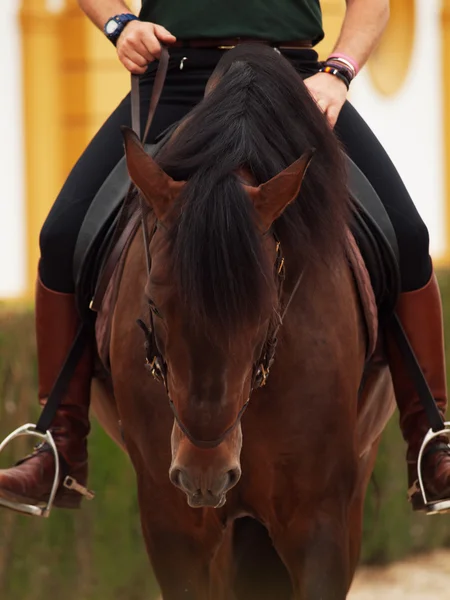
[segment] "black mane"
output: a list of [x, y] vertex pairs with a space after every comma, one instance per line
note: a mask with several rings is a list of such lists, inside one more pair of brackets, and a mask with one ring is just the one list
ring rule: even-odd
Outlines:
[[182, 199], [183, 210], [172, 231], [174, 274], [184, 300], [196, 322], [214, 322], [229, 331], [258, 317], [267, 303], [273, 301], [273, 269], [265, 262], [261, 244], [262, 239], [255, 226], [253, 207], [235, 175], [236, 170], [243, 167], [249, 170], [258, 183], [266, 182], [313, 146], [316, 151], [298, 198], [276, 222], [275, 227], [282, 244], [310, 260], [325, 260], [334, 254], [342, 243], [348, 216], [348, 198], [344, 165], [339, 144], [293, 66], [272, 48], [248, 43], [224, 54], [213, 73], [207, 96], [189, 114], [176, 133], [176, 138], [163, 149], [157, 158], [160, 165], [176, 180], [188, 180]]

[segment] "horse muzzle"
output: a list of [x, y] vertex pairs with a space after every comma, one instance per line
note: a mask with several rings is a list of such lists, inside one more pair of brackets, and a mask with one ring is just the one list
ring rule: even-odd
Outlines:
[[182, 467], [175, 465], [169, 470], [169, 476], [172, 483], [186, 494], [189, 506], [196, 508], [204, 507], [219, 508], [225, 504], [226, 500], [226, 493], [237, 484], [241, 476], [241, 471], [240, 466], [235, 466], [225, 471], [216, 472], [210, 467], [204, 471], [198, 465]]

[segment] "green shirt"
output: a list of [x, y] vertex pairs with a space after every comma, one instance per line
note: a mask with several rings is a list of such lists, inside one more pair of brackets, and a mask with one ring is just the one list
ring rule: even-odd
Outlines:
[[313, 40], [315, 44], [323, 38], [322, 17], [319, 0], [143, 0], [140, 18], [162, 25], [180, 40], [204, 38], [228, 38], [243, 37], [264, 39], [274, 41]]

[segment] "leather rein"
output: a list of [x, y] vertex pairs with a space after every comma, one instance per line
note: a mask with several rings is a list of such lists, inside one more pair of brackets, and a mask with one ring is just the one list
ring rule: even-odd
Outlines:
[[[285, 316], [300, 285], [304, 272], [299, 275], [281, 314], [274, 308], [274, 317], [269, 327], [260, 358], [253, 366], [252, 381], [249, 397], [240, 410], [235, 421], [220, 437], [213, 440], [197, 440], [182, 423], [175, 405], [170, 397], [167, 374], [168, 370], [166, 361], [158, 346], [155, 334], [154, 319], [154, 313], [158, 314], [153, 304], [149, 299], [149, 325], [140, 319], [136, 321], [145, 334], [145, 347], [146, 355], [145, 366], [155, 380], [164, 384], [171, 408], [178, 426], [183, 433], [197, 448], [213, 448], [218, 446], [239, 424], [243, 415], [249, 404], [253, 391], [266, 385], [275, 356], [278, 339], [278, 332], [284, 321]], [[163, 46], [156, 74], [150, 102], [149, 112], [143, 137], [141, 139], [139, 75], [131, 75], [131, 98], [132, 128], [141, 140], [145, 142], [149, 130], [163, 89], [168, 67], [169, 58], [168, 49]], [[141, 194], [139, 194], [140, 217], [145, 253], [147, 276], [149, 278], [151, 269], [150, 242], [158, 227], [157, 222], [149, 236], [147, 220], [148, 209]], [[273, 231], [269, 230], [276, 242], [276, 256], [274, 266], [274, 270], [278, 283], [278, 304], [277, 308], [281, 306], [285, 276], [285, 261], [282, 251], [280, 242]]]

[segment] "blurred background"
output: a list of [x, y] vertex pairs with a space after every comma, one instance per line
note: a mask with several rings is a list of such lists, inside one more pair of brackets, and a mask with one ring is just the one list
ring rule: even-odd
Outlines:
[[[113, 46], [85, 19], [74, 0], [2, 0], [0, 26], [0, 134], [0, 178], [2, 185], [0, 200], [0, 439], [21, 424], [35, 420], [36, 377], [32, 296], [38, 258], [38, 233], [48, 211], [72, 165], [109, 112], [128, 91], [130, 77], [117, 60]], [[439, 269], [447, 328], [450, 333], [450, 56], [450, 0], [391, 0], [391, 20], [380, 47], [352, 86], [350, 98], [387, 148], [430, 230], [433, 257]], [[48, 522], [28, 518], [0, 511], [0, 598], [7, 600], [42, 600], [51, 596], [68, 600], [146, 600], [157, 595], [141, 539], [134, 476], [127, 459], [94, 423], [90, 443], [92, 473], [90, 483], [98, 492], [96, 500], [75, 515], [55, 511]], [[408, 598], [449, 598], [450, 555], [441, 549], [450, 544], [450, 516], [434, 518], [412, 515], [406, 500], [404, 446], [399, 434], [395, 415], [385, 435], [367, 500], [362, 559], [366, 565], [385, 564], [419, 553], [427, 553], [394, 571], [363, 569], [352, 599], [365, 600], [386, 592], [389, 598], [407, 597], [393, 594], [395, 582], [411, 586], [417, 595], [408, 594]], [[326, 37], [318, 49], [324, 58], [337, 37], [345, 6], [344, 0], [322, 0]], [[23, 452], [20, 441], [1, 458], [1, 465], [9, 464]], [[442, 576], [442, 588], [435, 587]]]

